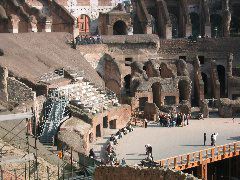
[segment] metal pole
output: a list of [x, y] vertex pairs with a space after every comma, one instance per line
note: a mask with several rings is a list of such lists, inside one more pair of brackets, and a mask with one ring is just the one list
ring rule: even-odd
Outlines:
[[[29, 124], [28, 119], [26, 119], [27, 123], [27, 130], [26, 134], [27, 144], [27, 153], [29, 154], [30, 153], [29, 148], [29, 138], [28, 137], [29, 133], [28, 129], [29, 131], [28, 127], [29, 129]], [[31, 174], [30, 167], [30, 161], [28, 161], [28, 166], [29, 164], [28, 171], [29, 169], [28, 175], [28, 179], [30, 180], [30, 172]]]
[[72, 148], [71, 146], [71, 174], [73, 177], [73, 155], [72, 152], [73, 154]]
[[47, 180], [49, 180], [49, 167], [47, 165]]
[[35, 165], [36, 177], [37, 175], [36, 179], [38, 180], [39, 176], [38, 178], [38, 162], [37, 155], [38, 157], [37, 148], [37, 121], [36, 117], [35, 110], [33, 110], [33, 119], [35, 123], [35, 132], [34, 130], [35, 137], [34, 135], [35, 139]]

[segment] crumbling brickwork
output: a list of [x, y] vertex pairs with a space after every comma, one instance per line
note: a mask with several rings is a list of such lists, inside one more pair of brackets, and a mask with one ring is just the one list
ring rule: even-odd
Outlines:
[[138, 168], [126, 167], [107, 167], [101, 166], [103, 167], [97, 167], [94, 173], [94, 179], [97, 180], [137, 180], [166, 180], [194, 180], [198, 180], [194, 176], [182, 173], [183, 172], [177, 171], [179, 172], [172, 170], [166, 170], [158, 168], [144, 168], [136, 167]]
[[31, 88], [30, 88], [23, 83], [17, 80], [13, 77], [8, 77], [7, 80], [8, 93], [9, 101], [18, 102], [30, 100], [33, 100], [34, 98], [34, 94]]

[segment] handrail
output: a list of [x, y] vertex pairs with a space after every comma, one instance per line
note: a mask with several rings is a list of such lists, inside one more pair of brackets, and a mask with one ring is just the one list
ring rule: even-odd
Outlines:
[[162, 167], [166, 167], [179, 170], [187, 169], [193, 167], [197, 166], [203, 162], [203, 161], [207, 161], [212, 162], [231, 157], [235, 156], [240, 155], [240, 141], [236, 141], [238, 142], [235, 142], [218, 146], [212, 148], [208, 148], [203, 150], [198, 151], [180, 155], [160, 160], [154, 161]]

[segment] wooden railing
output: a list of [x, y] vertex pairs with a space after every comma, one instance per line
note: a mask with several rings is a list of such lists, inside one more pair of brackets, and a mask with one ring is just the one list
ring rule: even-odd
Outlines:
[[232, 143], [206, 149], [191, 153], [165, 159], [156, 161], [154, 161], [162, 167], [165, 167], [178, 170], [182, 170], [198, 166], [204, 162], [209, 163], [237, 156], [240, 154], [240, 141]]

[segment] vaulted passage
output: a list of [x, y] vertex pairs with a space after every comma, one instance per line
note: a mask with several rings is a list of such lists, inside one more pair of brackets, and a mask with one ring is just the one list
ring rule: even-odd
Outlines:
[[204, 82], [204, 92], [205, 98], [208, 94], [208, 78], [206, 74], [205, 73], [201, 73], [203, 82]]
[[225, 70], [224, 66], [220, 65], [218, 65], [217, 68], [218, 74], [220, 85], [220, 93], [221, 97], [225, 97], [226, 94], [225, 89]]
[[120, 21], [116, 21], [114, 24], [113, 29], [113, 35], [127, 35], [127, 26], [124, 21], [118, 20]]
[[218, 14], [212, 14], [210, 18], [211, 24], [211, 36], [214, 37], [221, 37], [222, 35], [222, 17]]
[[190, 12], [190, 16], [192, 27], [192, 35], [195, 36], [199, 36], [200, 32], [200, 19], [198, 14], [194, 12], [192, 12], [191, 14]]

